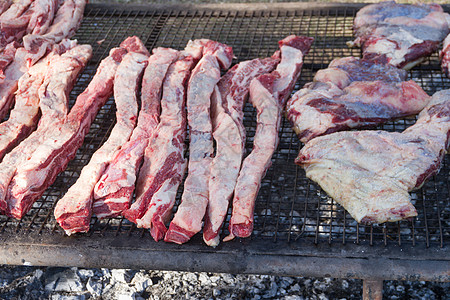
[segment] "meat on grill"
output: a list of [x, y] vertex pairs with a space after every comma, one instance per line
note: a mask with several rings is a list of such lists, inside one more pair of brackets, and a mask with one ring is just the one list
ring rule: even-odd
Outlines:
[[39, 102], [39, 96], [38, 91], [42, 84], [49, 68], [51, 59], [51, 57], [56, 54], [52, 52], [38, 63], [29, 69], [18, 81], [18, 88], [15, 94], [15, 105], [13, 110], [11, 110], [9, 119], [0, 124], [0, 162], [4, 155], [8, 152], [31, 133], [35, 128], [40, 117]]
[[[68, 110], [68, 95], [74, 83], [76, 78], [92, 55], [92, 48], [88, 45], [77, 46], [71, 42], [67, 42], [55, 46], [54, 54], [52, 54], [51, 65], [44, 77], [44, 81], [39, 90], [39, 104], [42, 116], [35, 131], [10, 152], [6, 155], [0, 165], [2, 171], [0, 175], [0, 204], [5, 206], [2, 211], [6, 210], [6, 200], [9, 196], [9, 187], [12, 179], [20, 165], [30, 159], [38, 147], [45, 142], [46, 136], [50, 134], [55, 126], [64, 118]], [[59, 56], [55, 53], [64, 53]]]
[[446, 75], [446, 76], [450, 78], [450, 34], [449, 34], [444, 41], [442, 50], [440, 53], [441, 64], [442, 70]]
[[7, 114], [14, 102], [14, 93], [16, 92], [19, 78], [27, 72], [27, 51], [23, 48], [18, 48], [15, 52], [13, 61], [7, 66], [4, 72], [3, 80], [0, 83], [0, 119], [3, 119]]
[[58, 5], [59, 0], [36, 0], [32, 1], [26, 0], [19, 0], [11, 5], [11, 6], [5, 13], [0, 16], [0, 25], [1, 29], [0, 42], [0, 47], [3, 48], [7, 44], [14, 41], [20, 42], [22, 37], [26, 34], [34, 34], [38, 35], [46, 32], [53, 20], [53, 17]]
[[7, 10], [8, 10], [11, 5], [13, 1], [11, 0], [4, 0], [0, 1], [0, 15]]
[[121, 213], [129, 220], [136, 223], [138, 227], [149, 228], [152, 236], [156, 241], [161, 240], [166, 232], [165, 224], [170, 216], [175, 200], [176, 193], [185, 171], [187, 163], [184, 157], [186, 130], [185, 96], [186, 92], [186, 85], [192, 69], [200, 58], [203, 52], [200, 44], [189, 42], [184, 52], [181, 53], [179, 59], [170, 66], [163, 84], [163, 89], [161, 103], [162, 110], [159, 124], [153, 137], [145, 151], [145, 157], [149, 157], [140, 170], [136, 186], [136, 200], [129, 209]]
[[202, 222], [207, 206], [209, 195], [209, 191], [208, 186], [210, 165], [214, 151], [213, 147], [211, 117], [210, 116], [210, 102], [211, 96], [216, 85], [220, 78], [220, 68], [227, 69], [230, 67], [233, 56], [232, 48], [226, 45], [216, 42], [208, 40], [201, 40], [203, 47], [203, 55], [201, 59], [193, 70], [188, 83], [187, 96], [187, 116], [190, 133], [188, 175], [185, 181], [181, 202], [165, 236], [165, 241], [173, 242], [181, 244], [186, 242], [195, 234], [201, 230], [202, 226]]
[[409, 69], [422, 61], [436, 50], [442, 41], [450, 31], [449, 17], [448, 14], [444, 13], [442, 7], [436, 4], [398, 4], [393, 1], [388, 1], [366, 6], [359, 11], [354, 20], [354, 29], [357, 40], [347, 43], [351, 46], [355, 46], [362, 47], [364, 58], [375, 58], [400, 68]]
[[[69, 227], [63, 227], [67, 234], [71, 234], [75, 232], [83, 232], [88, 231], [92, 212], [93, 192], [94, 188], [103, 172], [117, 150], [128, 141], [136, 124], [138, 107], [137, 98], [137, 93], [142, 73], [147, 63], [148, 56], [138, 53], [130, 52], [125, 55], [116, 72], [114, 82], [114, 96], [117, 110], [116, 113], [116, 122], [107, 141], [94, 153], [88, 164], [84, 166], [78, 179], [69, 189], [62, 199], [58, 200], [58, 206], [65, 208], [63, 215], [58, 217], [57, 221], [61, 224], [69, 223], [66, 220], [77, 218], [78, 224], [75, 228]], [[72, 212], [66, 208], [78, 208]], [[81, 224], [88, 225], [81, 228]]]
[[205, 220], [203, 234], [203, 238], [206, 244], [210, 246], [217, 246], [219, 243], [219, 232], [225, 218], [229, 204], [238, 176], [244, 152], [245, 136], [245, 129], [243, 123], [243, 107], [248, 95], [251, 80], [263, 74], [273, 71], [279, 62], [279, 52], [277, 51], [272, 57], [261, 59], [256, 59], [242, 62], [236, 65], [227, 72], [219, 81], [212, 96], [211, 112], [213, 131], [213, 137], [216, 143], [216, 153], [211, 163], [209, 183], [209, 200], [205, 216]]
[[166, 48], [156, 48], [148, 60], [148, 65], [145, 70], [142, 81], [141, 100], [141, 106], [136, 127], [133, 131], [131, 138], [115, 155], [95, 187], [94, 194], [93, 212], [98, 218], [112, 217], [116, 216], [129, 207], [132, 199], [139, 168], [144, 158], [144, 152], [159, 122], [160, 108], [160, 102], [163, 82], [170, 64], [174, 62], [178, 56], [178, 51]]
[[313, 41], [312, 37], [290, 36], [280, 41], [281, 60], [276, 69], [272, 73], [261, 75], [251, 81], [249, 101], [257, 110], [257, 122], [252, 151], [244, 160], [242, 165], [234, 192], [231, 218], [229, 224], [230, 235], [224, 240], [230, 240], [235, 237], [247, 237], [251, 235], [253, 228], [253, 217], [256, 198], [260, 187], [261, 181], [271, 164], [271, 158], [278, 145], [278, 133], [285, 104], [292, 91], [301, 71], [303, 63], [303, 56], [307, 54]]
[[16, 42], [10, 42], [0, 53], [0, 84], [2, 83], [5, 78], [5, 76], [4, 72], [6, 68], [14, 59], [17, 48], [21, 46]]
[[0, 27], [1, 31], [0, 36], [0, 48], [5, 47], [9, 43], [13, 41], [19, 41], [26, 32], [28, 25], [30, 19], [33, 11], [32, 8], [33, 0], [19, 0], [14, 2], [0, 17]]
[[435, 93], [430, 102], [424, 110], [420, 113], [416, 124], [408, 128], [404, 132], [366, 131], [340, 132], [316, 138], [307, 143], [300, 152], [295, 162], [305, 168], [307, 177], [317, 182], [331, 197], [345, 208], [358, 222], [367, 223], [379, 223], [396, 221], [418, 215], [407, 192], [421, 187], [426, 179], [437, 173], [444, 156], [449, 145], [450, 127], [450, 89]]
[[56, 13], [52, 24], [44, 34], [29, 34], [23, 37], [23, 41], [24, 47], [30, 52], [29, 57], [30, 63], [33, 64], [43, 56], [44, 56], [47, 50], [51, 49], [52, 45], [58, 43], [64, 39], [71, 38], [79, 27], [82, 20], [84, 10], [87, 0], [64, 0], [62, 3]]
[[57, 0], [34, 0], [33, 5], [32, 3], [33, 8], [33, 12], [28, 23], [27, 33], [32, 34], [40, 35], [46, 33], [46, 32], [52, 23], [54, 18], [55, 13], [58, 7], [59, 1]]
[[348, 129], [374, 126], [390, 120], [418, 113], [425, 107], [430, 98], [415, 81], [403, 81], [406, 77], [405, 71], [388, 65], [378, 63], [370, 60], [347, 57], [333, 60], [327, 69], [318, 71], [314, 78], [314, 82], [306, 84], [304, 88], [295, 93], [293, 97], [287, 102], [286, 113], [288, 118], [301, 141], [305, 142], [317, 136]]
[[[78, 96], [75, 104], [65, 121], [57, 128], [55, 136], [57, 139], [55, 144], [50, 146], [48, 152], [40, 154], [44, 161], [48, 157], [50, 167], [57, 168], [56, 173], [64, 170], [69, 160], [73, 158], [77, 149], [81, 146], [83, 140], [100, 107], [104, 105], [113, 92], [113, 83], [116, 70], [128, 50], [121, 48], [113, 48], [110, 52], [108, 57], [102, 60], [93, 78], [83, 93]], [[86, 230], [89, 226], [89, 219], [85, 216], [90, 214], [91, 206], [83, 207], [77, 207], [78, 201], [72, 202], [57, 202], [54, 212], [55, 218], [63, 229], [69, 234]], [[53, 176], [48, 170], [44, 176]], [[79, 211], [81, 218], [72, 212]], [[44, 183], [46, 187], [49, 184]]]

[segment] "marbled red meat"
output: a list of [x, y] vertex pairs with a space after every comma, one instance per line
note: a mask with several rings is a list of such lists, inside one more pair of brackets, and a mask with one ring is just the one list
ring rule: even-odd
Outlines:
[[399, 68], [409, 69], [420, 62], [426, 57], [432, 54], [450, 31], [449, 17], [448, 14], [444, 13], [442, 7], [436, 4], [398, 4], [393, 1], [389, 1], [368, 5], [361, 9], [357, 14], [354, 21], [354, 29], [356, 37], [356, 41], [348, 43], [351, 46], [357, 46], [362, 48], [364, 58], [371, 59], [377, 58]]
[[145, 150], [145, 156], [150, 158], [141, 168], [136, 186], [136, 200], [129, 209], [121, 213], [129, 220], [136, 223], [138, 227], [149, 228], [151, 235], [157, 241], [162, 239], [167, 230], [165, 224], [170, 216], [175, 200], [176, 193], [185, 171], [187, 162], [184, 157], [186, 130], [186, 118], [185, 105], [186, 85], [192, 70], [202, 54], [202, 47], [191, 41], [180, 55], [177, 61], [170, 66], [163, 84], [160, 122], [152, 139]]
[[429, 104], [420, 114], [416, 123], [401, 133], [380, 131], [363, 131], [341, 132], [315, 138], [307, 143], [301, 150], [295, 162], [305, 168], [307, 177], [317, 182], [333, 199], [344, 207], [359, 223], [379, 223], [396, 221], [418, 215], [408, 192], [421, 187], [425, 180], [438, 172], [445, 153], [449, 145], [450, 127], [450, 90], [444, 90], [434, 94]]
[[430, 98], [415, 81], [403, 81], [406, 77], [406, 72], [389, 65], [381, 64], [368, 60], [351, 57], [333, 60], [327, 69], [318, 71], [314, 78], [314, 82], [306, 84], [304, 88], [295, 93], [293, 97], [288, 101], [286, 109], [287, 117], [293, 126], [301, 141], [305, 142], [317, 136], [348, 129], [374, 126], [390, 120], [418, 113], [424, 108]]

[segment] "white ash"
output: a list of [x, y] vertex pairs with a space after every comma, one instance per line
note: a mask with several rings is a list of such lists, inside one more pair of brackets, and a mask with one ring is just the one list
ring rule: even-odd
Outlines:
[[[135, 300], [148, 299], [162, 300], [171, 299], [276, 299], [287, 300], [310, 299], [360, 299], [362, 294], [362, 281], [353, 279], [312, 278], [300, 277], [289, 277], [262, 275], [240, 275], [200, 272], [196, 273], [192, 272], [150, 271], [121, 269], [96, 269], [41, 267], [31, 267], [21, 266], [17, 267], [3, 266], [0, 270], [0, 299], [53, 299], [57, 300], [122, 299], [131, 299]], [[450, 294], [450, 283], [399, 281], [384, 281], [384, 297], [388, 299], [443, 299]]]

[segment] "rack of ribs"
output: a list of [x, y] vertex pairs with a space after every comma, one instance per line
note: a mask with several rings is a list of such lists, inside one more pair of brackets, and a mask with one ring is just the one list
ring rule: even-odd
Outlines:
[[450, 31], [449, 17], [438, 4], [398, 4], [393, 1], [389, 1], [365, 6], [359, 11], [354, 20], [354, 29], [356, 37], [355, 41], [347, 43], [350, 46], [357, 46], [362, 48], [364, 58], [376, 58], [397, 67], [405, 69], [409, 69], [421, 62], [435, 51]]
[[[69, 207], [73, 207], [73, 203], [77, 203], [76, 207], [85, 209], [72, 212], [65, 210], [64, 217], [60, 217], [57, 222], [64, 223], [64, 219], [69, 219], [76, 216], [81, 224], [89, 224], [92, 210], [93, 190], [99, 179], [113, 155], [130, 137], [136, 122], [137, 116], [137, 98], [136, 94], [139, 80], [146, 63], [148, 57], [142, 54], [136, 53], [128, 53], [124, 57], [116, 72], [114, 88], [115, 101], [117, 109], [116, 116], [117, 121], [109, 137], [102, 147], [95, 152], [88, 164], [84, 167], [77, 181], [72, 185], [64, 196], [58, 203], [64, 207]], [[74, 233], [75, 229], [65, 227], [65, 231], [69, 234]], [[82, 220], [82, 216], [80, 212], [90, 212], [85, 215], [86, 220]], [[89, 227], [82, 228], [77, 227], [76, 230], [88, 231]], [[70, 206], [66, 204], [71, 202]]]
[[216, 153], [210, 165], [209, 190], [209, 200], [205, 216], [203, 232], [203, 239], [208, 246], [217, 246], [219, 242], [219, 232], [228, 210], [229, 203], [235, 187], [244, 153], [246, 136], [243, 121], [243, 107], [248, 96], [251, 80], [263, 74], [273, 71], [279, 62], [279, 50], [273, 56], [263, 59], [259, 58], [239, 63], [230, 69], [219, 81], [212, 95], [211, 102], [211, 113], [213, 133], [213, 137], [216, 143]]
[[79, 27], [81, 23], [85, 6], [87, 1], [85, 0], [64, 0], [56, 12], [54, 19], [52, 18], [53, 23], [51, 25], [46, 31], [39, 34], [34, 32], [23, 37], [23, 42], [25, 49], [29, 51], [29, 57], [28, 57], [30, 64], [33, 64], [45, 55], [46, 51], [51, 48], [54, 44], [58, 43], [64, 39], [71, 38]]
[[18, 88], [15, 94], [15, 102], [14, 109], [11, 110], [9, 119], [0, 124], [0, 161], [4, 156], [4, 155], [30, 134], [36, 127], [40, 116], [39, 99], [38, 91], [42, 84], [50, 66], [51, 62], [58, 59], [58, 55], [56, 52], [52, 52], [35, 65], [30, 68], [18, 81]]
[[229, 224], [230, 235], [224, 241], [230, 240], [236, 237], [249, 237], [253, 230], [253, 218], [256, 198], [260, 187], [261, 181], [271, 164], [271, 158], [278, 145], [278, 134], [285, 105], [300, 74], [303, 63], [303, 58], [308, 52], [313, 42], [312, 38], [300, 36], [289, 36], [279, 42], [281, 55], [281, 60], [276, 69], [272, 73], [261, 75], [251, 81], [249, 101], [257, 110], [257, 125], [252, 152], [244, 159], [234, 192], [231, 218]]
[[[114, 154], [124, 144], [128, 141], [136, 124], [138, 107], [137, 98], [137, 92], [143, 72], [147, 64], [148, 52], [141, 41], [133, 37], [128, 39], [133, 39], [137, 45], [127, 44], [128, 40], [126, 40], [120, 45], [122, 50], [129, 51], [123, 57], [114, 75], [114, 96], [117, 110], [116, 113], [116, 122], [106, 142], [95, 152], [86, 166], [84, 166], [78, 179], [58, 202], [55, 211], [55, 216], [58, 222], [68, 235], [78, 232], [85, 232], [89, 230], [89, 225], [92, 213], [93, 192], [94, 188]], [[139, 49], [138, 52], [131, 52], [132, 49]], [[76, 224], [72, 220], [77, 220]]]
[[304, 143], [317, 136], [348, 129], [370, 127], [398, 118], [419, 113], [426, 105], [430, 98], [417, 83], [411, 80], [406, 81], [406, 71], [372, 60], [347, 57], [333, 60], [328, 68], [317, 72], [313, 82], [306, 84], [304, 88], [295, 93], [286, 106], [286, 115], [300, 139]]
[[180, 52], [179, 59], [170, 66], [163, 84], [160, 122], [152, 139], [145, 150], [146, 160], [140, 170], [136, 186], [136, 200], [129, 209], [123, 211], [122, 215], [142, 228], [150, 228], [151, 235], [157, 241], [162, 239], [167, 231], [165, 224], [170, 216], [175, 200], [176, 193], [185, 171], [187, 163], [184, 157], [186, 130], [186, 116], [185, 107], [186, 85], [192, 70], [202, 55], [202, 45], [194, 41], [188, 43], [184, 51]]
[[177, 243], [181, 244], [187, 242], [192, 236], [200, 231], [202, 227], [202, 220], [205, 214], [206, 209], [209, 197], [209, 191], [208, 186], [210, 165], [214, 151], [213, 146], [211, 117], [210, 116], [210, 108], [211, 96], [217, 83], [220, 79], [220, 69], [229, 69], [233, 56], [233, 52], [231, 47], [220, 43], [208, 40], [201, 40], [203, 47], [203, 55], [201, 59], [193, 70], [188, 83], [187, 96], [187, 116], [190, 133], [188, 175], [185, 181], [181, 202], [165, 236], [165, 241]]
[[155, 131], [159, 122], [160, 108], [160, 102], [163, 82], [169, 67], [178, 57], [178, 51], [167, 48], [156, 48], [150, 57], [142, 79], [141, 105], [136, 126], [129, 141], [116, 153], [100, 179], [95, 186], [94, 192], [93, 213], [100, 218], [113, 217], [118, 215], [124, 210], [129, 208], [132, 199], [138, 172], [144, 158], [144, 152]]
[[324, 191], [345, 208], [356, 221], [363, 223], [379, 223], [396, 221], [412, 217], [417, 215], [408, 192], [421, 187], [426, 179], [438, 172], [444, 156], [449, 145], [450, 127], [450, 90], [444, 90], [434, 94], [429, 104], [419, 115], [416, 123], [402, 132], [367, 131], [340, 132], [316, 138], [308, 142], [301, 150], [295, 162], [304, 167], [307, 177], [318, 183]]
[[[23, 214], [16, 211], [27, 208], [10, 206], [8, 200], [11, 195], [12, 184], [12, 180], [17, 173], [19, 168], [24, 164], [35, 154], [37, 150], [45, 141], [47, 137], [66, 115], [68, 110], [68, 95], [78, 75], [87, 63], [92, 54], [92, 48], [88, 45], [78, 45], [71, 43], [66, 43], [62, 45], [56, 45], [59, 49], [51, 56], [50, 65], [46, 73], [38, 92], [39, 96], [39, 105], [42, 115], [36, 130], [3, 158], [3, 160], [0, 165], [2, 172], [0, 175], [0, 204], [2, 211], [11, 216], [20, 218]], [[58, 52], [65, 52], [57, 56]]]

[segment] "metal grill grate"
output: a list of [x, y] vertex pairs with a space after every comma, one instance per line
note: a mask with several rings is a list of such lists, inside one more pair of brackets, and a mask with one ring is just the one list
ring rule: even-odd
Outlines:
[[[95, 5], [88, 5], [82, 25], [75, 38], [81, 43], [90, 43], [94, 50], [93, 59], [80, 78], [71, 95], [71, 104], [84, 89], [94, 74], [98, 64], [111, 48], [117, 46], [127, 36], [138, 35], [149, 49], [160, 46], [183, 49], [189, 39], [208, 38], [232, 45], [237, 58], [234, 63], [253, 58], [270, 56], [277, 48], [277, 41], [291, 34], [313, 36], [315, 40], [313, 47], [305, 59], [301, 78], [296, 86], [297, 90], [312, 79], [316, 71], [326, 67], [332, 59], [349, 55], [360, 56], [360, 49], [348, 49], [345, 42], [352, 39], [352, 22], [357, 9], [353, 7], [335, 9], [309, 10], [182, 10], [118, 8]], [[347, 244], [367, 245], [386, 249], [395, 245], [437, 249], [445, 247], [449, 243], [450, 227], [450, 216], [449, 159], [447, 155], [441, 172], [411, 196], [419, 214], [414, 220], [370, 226], [360, 225], [314, 183], [307, 179], [302, 169], [294, 165], [293, 161], [301, 145], [285, 119], [280, 132], [280, 145], [272, 160], [273, 164], [263, 181], [256, 204], [254, 233], [249, 244], [269, 245], [271, 241], [298, 246], [306, 243], [331, 245], [335, 248]], [[0, 236], [6, 240], [14, 234], [23, 233], [30, 237], [49, 234], [63, 238], [63, 232], [56, 224], [53, 213], [55, 203], [77, 179], [81, 169], [89, 160], [93, 152], [105, 141], [114, 123], [115, 105], [111, 98], [97, 116], [76, 157], [26, 216], [20, 221], [0, 216]], [[90, 233], [83, 235], [96, 240], [109, 235], [127, 238], [133, 236], [150, 237], [149, 232], [137, 228], [125, 219], [118, 218], [99, 221], [93, 217]], [[410, 73], [410, 77], [418, 82], [428, 94], [450, 87], [450, 81], [440, 72], [437, 53]], [[247, 150], [251, 151], [256, 121], [254, 110], [250, 105], [246, 105], [244, 122], [248, 133]], [[414, 118], [387, 123], [379, 128], [391, 131], [400, 131], [415, 123]], [[197, 236], [189, 244], [181, 246], [185, 252], [202, 246], [201, 237]], [[222, 234], [226, 236], [228, 224], [225, 224]], [[167, 249], [180, 249], [170, 244]], [[181, 186], [177, 202], [181, 194]]]

